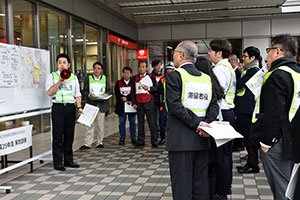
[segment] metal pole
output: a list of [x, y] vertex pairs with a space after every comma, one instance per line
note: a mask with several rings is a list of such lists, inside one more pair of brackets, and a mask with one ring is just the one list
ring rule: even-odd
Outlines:
[[6, 0], [6, 20], [7, 36], [7, 43], [10, 44], [14, 44], [14, 36], [13, 27], [14, 29], [13, 22], [13, 11], [12, 0]]

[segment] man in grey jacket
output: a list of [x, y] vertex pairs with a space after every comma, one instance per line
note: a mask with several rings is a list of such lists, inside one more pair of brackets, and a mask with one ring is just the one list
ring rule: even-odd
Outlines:
[[176, 70], [166, 75], [166, 98], [168, 110], [168, 114], [167, 131], [168, 135], [166, 148], [169, 153], [169, 160], [171, 179], [173, 198], [175, 200], [186, 200], [199, 199], [204, 200], [209, 199], [208, 169], [209, 155], [209, 135], [198, 127], [203, 126], [210, 126], [209, 123], [216, 119], [219, 109], [214, 91], [212, 85], [210, 77], [199, 71], [195, 68], [194, 63], [197, 57], [198, 50], [195, 44], [189, 41], [183, 41], [177, 47], [174, 52], [173, 59]]

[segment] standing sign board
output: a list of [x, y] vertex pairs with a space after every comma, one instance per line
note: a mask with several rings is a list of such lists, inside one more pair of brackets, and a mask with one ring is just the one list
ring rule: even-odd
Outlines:
[[1, 131], [0, 138], [0, 156], [5, 155], [19, 151], [29, 147], [32, 146], [32, 125], [27, 125], [29, 126], [24, 126], [17, 128], [10, 129], [5, 131]]

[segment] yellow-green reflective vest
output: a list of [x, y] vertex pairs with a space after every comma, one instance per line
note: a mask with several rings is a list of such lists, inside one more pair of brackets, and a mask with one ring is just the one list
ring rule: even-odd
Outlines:
[[236, 76], [234, 71], [232, 67], [230, 66], [232, 65], [227, 65], [223, 63], [218, 64], [221, 65], [227, 68], [230, 72], [231, 77], [230, 82], [230, 84], [227, 91], [225, 95], [225, 100], [227, 104], [231, 105], [235, 102], [234, 101], [236, 90]]
[[[244, 96], [246, 89], [247, 88], [243, 88], [241, 91], [236, 94], [236, 96], [241, 96], [239, 97]], [[258, 66], [253, 66], [245, 70], [244, 69], [242, 73], [244, 74], [242, 75], [245, 75], [249, 69], [256, 68], [260, 69], [259, 68]]]
[[[300, 73], [296, 72], [290, 68], [286, 66], [281, 66], [267, 73], [264, 78], [261, 88], [265, 83], [269, 77], [274, 71], [279, 69], [287, 72], [291, 74], [293, 81], [294, 87], [294, 91], [291, 106], [289, 112], [289, 121], [291, 122], [296, 113], [297, 109], [299, 108], [300, 102]], [[260, 104], [260, 96], [259, 94], [259, 98], [256, 104], [252, 119], [252, 121], [253, 123], [257, 121], [257, 119], [256, 115], [259, 114]]]
[[[75, 77], [73, 73], [71, 73], [71, 76], [67, 79], [64, 80], [59, 87], [55, 95], [55, 101], [58, 102], [74, 102], [75, 100]], [[54, 84], [56, 84], [59, 80], [60, 76], [55, 72], [52, 72], [53, 80]]]
[[212, 97], [212, 87], [211, 78], [207, 75], [203, 73], [200, 77], [191, 75], [182, 68], [175, 69], [180, 73], [182, 81], [182, 91], [181, 100], [184, 107], [189, 109], [198, 116], [201, 117], [205, 117], [206, 115], [207, 108], [209, 107]]
[[[104, 94], [105, 93], [106, 85], [106, 76], [104, 75], [103, 74], [100, 80], [95, 80], [93, 77], [93, 75], [89, 75], [89, 93], [92, 93], [96, 95], [94, 96], [99, 96]], [[102, 101], [102, 99], [96, 98], [91, 98], [91, 100], [100, 101]]]

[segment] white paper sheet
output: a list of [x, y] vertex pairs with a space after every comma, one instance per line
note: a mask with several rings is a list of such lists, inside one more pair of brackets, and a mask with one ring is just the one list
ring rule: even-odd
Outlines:
[[294, 164], [293, 170], [291, 176], [289, 183], [287, 187], [286, 193], [285, 194], [286, 198], [290, 200], [294, 200], [294, 196], [295, 188], [296, 185], [299, 180], [298, 179], [300, 171], [300, 163], [296, 163], [298, 164]]
[[142, 79], [140, 81], [141, 84], [144, 85], [149, 86], [147, 87], [152, 87], [153, 85], [153, 83], [150, 77], [148, 75], [146, 76]]
[[83, 110], [84, 113], [80, 115], [79, 120], [78, 118], [78, 122], [79, 122], [85, 125], [90, 127], [91, 125], [94, 121], [99, 111], [99, 108], [95, 106], [89, 104], [85, 104], [85, 106]]
[[259, 97], [261, 86], [262, 86], [263, 80], [265, 76], [268, 71], [267, 67], [264, 67], [261, 69], [252, 76], [246, 83], [246, 85], [254, 95], [257, 99]]
[[99, 95], [97, 96], [94, 97], [98, 99], [106, 100], [110, 99], [112, 96], [113, 95]]
[[230, 122], [219, 121], [215, 121], [210, 124], [213, 128], [205, 127], [199, 127], [205, 131], [215, 139], [216, 145], [218, 147], [228, 142], [233, 139], [238, 138], [243, 138], [243, 136], [237, 132], [235, 130], [229, 123]]
[[125, 101], [124, 106], [124, 112], [127, 113], [136, 113], [137, 111], [132, 105], [132, 103], [131, 103], [128, 105]]

